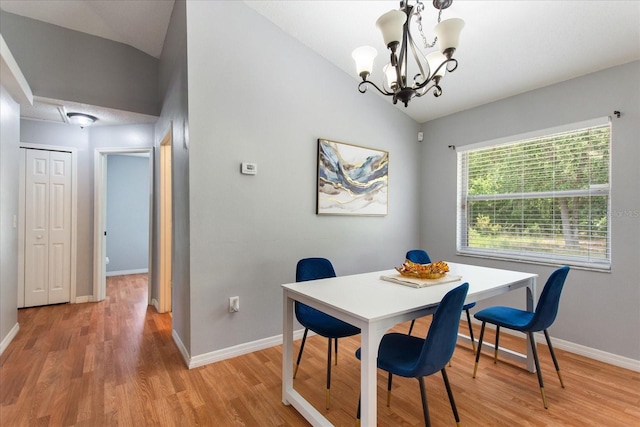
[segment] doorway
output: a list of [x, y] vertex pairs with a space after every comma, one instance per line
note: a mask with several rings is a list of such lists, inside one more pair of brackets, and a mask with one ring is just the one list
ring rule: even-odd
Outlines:
[[107, 230], [106, 226], [107, 208], [107, 172], [108, 164], [107, 160], [109, 155], [120, 155], [143, 154], [148, 157], [149, 165], [149, 193], [148, 205], [149, 227], [148, 262], [148, 304], [151, 304], [152, 262], [153, 210], [153, 165], [154, 149], [150, 148], [99, 148], [95, 150], [94, 165], [94, 260], [93, 301], [103, 301], [106, 297], [106, 250]]

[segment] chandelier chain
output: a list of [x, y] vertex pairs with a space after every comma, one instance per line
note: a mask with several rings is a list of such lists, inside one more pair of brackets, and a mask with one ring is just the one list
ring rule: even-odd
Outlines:
[[[424, 44], [425, 49], [431, 48], [435, 46], [437, 41], [437, 35], [434, 39], [432, 43], [428, 43], [426, 37], [423, 32], [422, 23], [422, 19], [421, 12], [424, 11], [424, 4], [420, 1], [418, 1], [415, 8], [416, 12], [415, 12], [417, 24], [418, 24], [418, 29]], [[440, 8], [438, 15], [438, 23], [442, 22], [441, 21], [442, 8]]]

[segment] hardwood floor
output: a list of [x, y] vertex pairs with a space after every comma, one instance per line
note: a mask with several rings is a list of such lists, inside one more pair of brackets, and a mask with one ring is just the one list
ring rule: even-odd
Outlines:
[[[294, 408], [281, 404], [281, 345], [188, 371], [171, 337], [171, 316], [146, 305], [146, 274], [108, 278], [107, 299], [101, 303], [69, 304], [19, 310], [20, 331], [0, 358], [0, 426], [303, 426], [308, 425]], [[447, 370], [463, 426], [640, 426], [640, 374], [556, 349], [566, 387], [561, 389], [546, 346], [539, 346], [549, 410], [543, 408], [536, 376], [507, 362], [493, 363], [490, 355], [481, 357], [477, 378], [472, 379], [473, 355], [470, 348], [459, 345]], [[333, 368], [331, 406], [326, 415], [335, 426], [353, 426], [358, 398], [359, 362], [353, 355], [359, 344], [359, 337], [340, 340], [339, 364]], [[391, 407], [386, 407], [386, 376], [381, 372], [378, 378], [378, 424], [384, 426], [423, 426], [418, 381], [395, 377]], [[318, 408], [324, 408], [326, 340], [316, 336], [309, 337], [295, 384], [297, 389]], [[433, 427], [455, 425], [441, 376], [435, 374], [425, 380]], [[510, 347], [524, 349], [524, 340], [503, 334], [501, 341]], [[419, 319], [413, 335], [426, 334], [429, 319]], [[395, 328], [403, 332], [408, 330], [408, 323]]]

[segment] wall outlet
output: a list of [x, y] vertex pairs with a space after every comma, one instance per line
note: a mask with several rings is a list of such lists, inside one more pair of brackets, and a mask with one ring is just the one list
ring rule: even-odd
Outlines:
[[239, 310], [239, 296], [229, 297], [229, 312], [238, 312]]

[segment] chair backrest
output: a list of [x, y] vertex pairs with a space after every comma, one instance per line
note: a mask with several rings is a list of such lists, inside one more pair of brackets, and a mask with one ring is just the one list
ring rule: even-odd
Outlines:
[[327, 259], [323, 258], [306, 258], [298, 261], [296, 269], [296, 282], [301, 282], [332, 277], [336, 277], [336, 274], [331, 262]]
[[[296, 269], [296, 282], [301, 282], [333, 277], [337, 277], [331, 262], [327, 259], [323, 258], [306, 258], [298, 261]], [[294, 309], [296, 317], [303, 325], [307, 326], [307, 320], [314, 318], [323, 317], [327, 315], [305, 304], [296, 301], [294, 305]]]
[[535, 332], [544, 330], [551, 326], [555, 320], [559, 305], [560, 296], [567, 276], [570, 269], [567, 265], [554, 271], [548, 278], [537, 304], [534, 316], [525, 330]]
[[469, 283], [464, 283], [446, 294], [440, 303], [434, 315], [427, 335], [424, 343], [420, 358], [414, 369], [413, 376], [417, 377], [430, 375], [442, 369], [452, 357], [457, 342], [460, 317], [469, 287]]
[[420, 264], [427, 264], [431, 263], [431, 259], [426, 251], [421, 249], [415, 249], [413, 250], [409, 250], [406, 254], [406, 259], [412, 262]]

